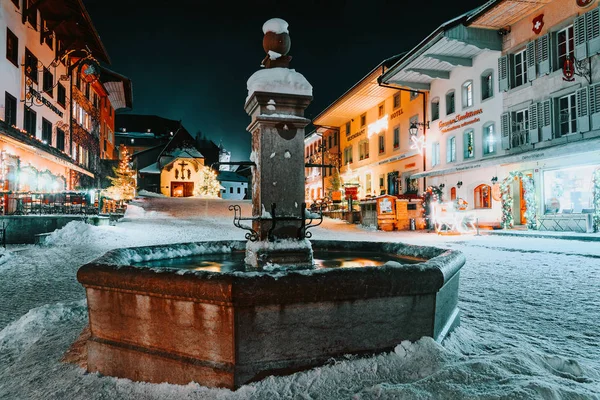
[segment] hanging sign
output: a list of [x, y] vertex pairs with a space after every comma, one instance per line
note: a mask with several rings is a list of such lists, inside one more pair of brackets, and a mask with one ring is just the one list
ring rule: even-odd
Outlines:
[[539, 16], [535, 17], [532, 21], [533, 26], [532, 29], [535, 34], [540, 34], [544, 25], [543, 17], [544, 19], [544, 14], [540, 14]]

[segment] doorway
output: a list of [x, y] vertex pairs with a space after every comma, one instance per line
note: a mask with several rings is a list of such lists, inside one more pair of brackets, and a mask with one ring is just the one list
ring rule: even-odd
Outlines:
[[171, 197], [191, 197], [193, 194], [194, 186], [194, 182], [171, 182]]

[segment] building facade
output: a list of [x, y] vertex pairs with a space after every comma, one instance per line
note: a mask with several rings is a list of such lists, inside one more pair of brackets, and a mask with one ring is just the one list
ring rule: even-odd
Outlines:
[[415, 147], [409, 133], [410, 124], [424, 121], [427, 93], [416, 89], [409, 89], [401, 86], [383, 85], [377, 80], [381, 73], [395, 63], [400, 57], [393, 57], [381, 63], [337, 100], [315, 118], [314, 124], [336, 130], [339, 134], [339, 144], [341, 159], [340, 175], [344, 185], [358, 185], [358, 199], [384, 194], [414, 196], [425, 189], [418, 180], [412, 178], [413, 174], [424, 170], [424, 157]]
[[[108, 56], [83, 5], [77, 0], [50, 0], [46, 1], [12, 0], [2, 2], [0, 13], [0, 40], [5, 46], [5, 57], [0, 58], [0, 94], [1, 102], [0, 141], [3, 190], [13, 192], [45, 192], [98, 187], [100, 150], [100, 108], [102, 104], [113, 109], [109, 96], [111, 94], [100, 79], [99, 62], [109, 63]], [[113, 128], [110, 119], [105, 119], [104, 124]]]

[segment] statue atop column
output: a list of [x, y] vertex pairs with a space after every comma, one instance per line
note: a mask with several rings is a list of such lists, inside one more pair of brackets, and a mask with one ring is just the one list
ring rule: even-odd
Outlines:
[[288, 29], [288, 24], [286, 21], [279, 18], [272, 18], [264, 23], [262, 28], [264, 33], [263, 44], [263, 49], [267, 54], [260, 65], [265, 68], [275, 68], [279, 67], [284, 68], [288, 68], [292, 57], [288, 55], [291, 45], [291, 41]]

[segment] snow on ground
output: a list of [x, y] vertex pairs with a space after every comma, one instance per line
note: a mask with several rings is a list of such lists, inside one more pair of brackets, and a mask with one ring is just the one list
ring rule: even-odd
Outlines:
[[237, 390], [211, 389], [196, 385], [148, 384], [90, 374], [73, 365], [60, 362], [61, 357], [88, 322], [84, 291], [76, 279], [77, 268], [114, 248], [223, 239], [243, 240], [245, 231], [233, 227], [233, 211], [228, 210], [229, 204], [240, 204], [243, 216], [251, 216], [250, 201], [153, 198], [139, 198], [128, 206], [125, 216], [114, 226], [99, 227], [73, 222], [49, 236], [50, 245], [42, 247], [33, 245], [9, 246], [0, 256], [0, 399], [371, 399], [600, 399], [600, 298], [598, 294], [600, 266], [600, 246], [598, 242], [505, 236], [441, 236], [426, 232], [382, 232], [327, 218], [321, 226], [312, 229], [313, 240], [396, 241], [461, 250], [468, 261], [461, 271], [459, 306], [462, 311], [461, 325], [441, 345], [426, 337], [418, 341], [399, 343], [394, 352], [366, 358], [347, 357], [333, 360], [325, 366], [283, 377], [270, 377]]

